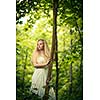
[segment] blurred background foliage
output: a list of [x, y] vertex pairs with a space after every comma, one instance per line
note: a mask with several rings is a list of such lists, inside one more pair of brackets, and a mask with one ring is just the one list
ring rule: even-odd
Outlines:
[[[83, 100], [83, 1], [81, 0], [59, 0], [58, 3], [57, 29], [58, 43], [58, 60], [59, 66], [58, 64], [59, 69], [58, 86], [58, 99], [61, 100]], [[36, 43], [38, 39], [42, 38], [46, 40], [50, 48], [51, 48], [52, 37], [53, 27], [53, 17], [52, 0], [16, 0], [16, 96], [17, 100], [40, 100], [40, 98], [36, 95], [32, 94], [30, 91], [31, 81], [32, 75], [34, 71], [34, 67], [31, 63], [31, 59], [33, 51], [36, 46]], [[55, 90], [56, 80], [56, 70], [55, 63], [54, 61], [52, 72], [52, 79], [50, 83], [50, 87], [51, 85]]]

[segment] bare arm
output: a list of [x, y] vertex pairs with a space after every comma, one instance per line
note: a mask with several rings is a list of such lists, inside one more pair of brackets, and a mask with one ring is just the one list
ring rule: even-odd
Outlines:
[[34, 64], [35, 69], [36, 68], [43, 68], [47, 66], [50, 62], [49, 60], [48, 62], [41, 64], [36, 64], [38, 63]]
[[47, 66], [50, 62], [50, 60], [49, 58], [46, 62], [42, 63], [38, 63], [36, 59], [37, 57], [37, 53], [33, 52], [33, 53], [31, 61], [35, 68], [43, 68]]
[[47, 64], [45, 63], [43, 64], [34, 64], [34, 67], [37, 68], [42, 68], [46, 67]]

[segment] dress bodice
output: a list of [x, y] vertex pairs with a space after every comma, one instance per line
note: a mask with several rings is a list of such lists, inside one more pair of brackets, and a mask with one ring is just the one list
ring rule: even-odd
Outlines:
[[45, 63], [46, 61], [45, 57], [44, 57], [40, 55], [40, 56], [37, 57], [37, 63]]

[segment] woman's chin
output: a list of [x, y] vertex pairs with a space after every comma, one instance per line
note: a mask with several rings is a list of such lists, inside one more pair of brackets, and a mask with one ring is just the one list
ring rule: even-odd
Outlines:
[[40, 51], [41, 49], [42, 48], [37, 49]]

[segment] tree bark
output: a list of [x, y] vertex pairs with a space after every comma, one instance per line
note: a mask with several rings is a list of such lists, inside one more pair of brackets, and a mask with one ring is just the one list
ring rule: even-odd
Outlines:
[[[52, 41], [51, 54], [51, 61], [48, 67], [49, 67], [48, 70], [48, 75], [45, 89], [45, 96], [44, 94], [43, 100], [48, 100], [49, 96], [48, 93], [49, 95], [49, 82], [51, 79], [52, 68], [54, 56], [55, 53], [56, 64], [56, 68], [57, 68], [56, 72], [57, 72], [57, 76], [58, 76], [58, 72], [57, 71], [58, 69], [58, 61], [57, 48], [58, 47], [57, 44], [57, 0], [53, 0], [53, 30]], [[58, 92], [57, 88], [58, 90], [58, 85], [56, 85], [56, 92], [57, 96], [56, 94], [56, 100], [58, 100], [57, 97], [58, 93], [57, 90]], [[58, 83], [58, 80], [56, 80], [56, 83]], [[56, 54], [55, 52], [56, 50]], [[59, 77], [57, 77], [55, 77], [57, 78]]]
[[[24, 77], [25, 79], [25, 73], [27, 62], [27, 55], [28, 57], [27, 53], [28, 55], [27, 50], [26, 48], [26, 53], [25, 60], [23, 68], [24, 68], [23, 71], [23, 83], [22, 90], [23, 92], [22, 97], [23, 95], [23, 100], [24, 100], [25, 93], [24, 89], [25, 91], [24, 87], [25, 89], [25, 84], [24, 79], [25, 81]], [[22, 58], [22, 60], [23, 60], [23, 59]]]
[[58, 70], [59, 72], [58, 65], [58, 45], [57, 32], [57, 0], [54, 5], [54, 16], [55, 16], [54, 20], [55, 28], [54, 26], [55, 39], [55, 53], [56, 67], [56, 100], [58, 100], [58, 77], [59, 73]]
[[[71, 60], [70, 67], [70, 82], [69, 93], [71, 96], [72, 92], [72, 62]], [[70, 51], [71, 53], [70, 53], [72, 57], [72, 38], [71, 37], [70, 47]], [[72, 35], [72, 30], [70, 30], [70, 35]]]

